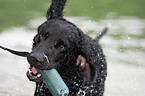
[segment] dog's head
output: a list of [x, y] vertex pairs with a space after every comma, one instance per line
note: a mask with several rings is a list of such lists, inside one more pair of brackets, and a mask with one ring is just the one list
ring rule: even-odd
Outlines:
[[[80, 65], [77, 61], [80, 54], [82, 56], [81, 46], [82, 44], [81, 42], [83, 38], [83, 32], [72, 23], [63, 18], [63, 10], [66, 0], [52, 0], [52, 3], [48, 11], [47, 12], [47, 21], [46, 21], [38, 27], [38, 31], [36, 36], [34, 37], [33, 42], [33, 46], [32, 51], [28, 56], [27, 58], [29, 63], [30, 63], [31, 67], [30, 69], [34, 69], [34, 67], [35, 67], [42, 70], [48, 70], [54, 68], [58, 70], [60, 72], [66, 68], [66, 70], [70, 70], [68, 69], [68, 65], [70, 69], [77, 66]], [[81, 69], [86, 69], [86, 71], [89, 71], [89, 68], [86, 68], [85, 62]], [[39, 78], [35, 78], [31, 77], [34, 79], [38, 79]], [[81, 62], [81, 59], [79, 59], [80, 60]], [[88, 75], [90, 74], [89, 72]], [[30, 77], [32, 76], [27, 76]], [[84, 62], [85, 60], [84, 61], [82, 60]]]
[[70, 61], [67, 63], [73, 62], [75, 61], [70, 60], [66, 60], [70, 58], [67, 58], [72, 55], [73, 56], [78, 54], [75, 53], [78, 53], [79, 49], [78, 45], [80, 39], [78, 31], [78, 29], [73, 25], [69, 22], [63, 19], [50, 19], [52, 20], [48, 20], [38, 27], [38, 34], [35, 36], [33, 46], [33, 51], [29, 54], [28, 59], [29, 63], [34, 66], [40, 69], [45, 70], [53, 68], [57, 68], [56, 69], [60, 68], [60, 64], [65, 63], [63, 62]]
[[47, 12], [47, 21], [42, 24], [38, 27], [38, 32], [34, 39], [33, 48], [33, 50], [28, 57], [28, 60], [30, 64], [40, 69], [44, 70], [54, 68], [58, 69], [61, 61], [62, 64], [66, 59], [75, 49], [77, 45], [79, 39], [78, 35], [78, 31], [76, 27], [71, 23], [64, 19], [63, 18], [63, 11], [66, 0], [52, 0], [52, 3], [48, 11]]

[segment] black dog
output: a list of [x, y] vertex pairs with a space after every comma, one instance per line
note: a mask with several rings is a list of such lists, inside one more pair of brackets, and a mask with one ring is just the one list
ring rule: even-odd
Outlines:
[[54, 68], [58, 71], [61, 76], [66, 84], [69, 88], [70, 92], [69, 91], [69, 96], [102, 96], [104, 91], [104, 85], [107, 74], [107, 64], [101, 48], [98, 42], [101, 37], [106, 33], [107, 29], [107, 27], [96, 39], [92, 39], [81, 31], [81, 30], [72, 23], [63, 18], [63, 11], [66, 0], [52, 0], [52, 3], [47, 13], [47, 21], [46, 21], [38, 27], [38, 32], [34, 39], [32, 51], [30, 54], [27, 52], [19, 52], [8, 49], [1, 46], [0, 47], [1, 48], [9, 51], [17, 55], [27, 57], [28, 61], [30, 64], [30, 71], [27, 72], [27, 76], [31, 81], [35, 81], [36, 85], [35, 96], [52, 96], [49, 90], [46, 86], [42, 79], [34, 67], [35, 67], [42, 70], [48, 70]]

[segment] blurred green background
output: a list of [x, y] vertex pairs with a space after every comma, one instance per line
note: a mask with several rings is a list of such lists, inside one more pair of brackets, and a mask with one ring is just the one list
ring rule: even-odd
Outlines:
[[[145, 5], [145, 0], [67, 0], [67, 3], [64, 11], [64, 15], [67, 16], [87, 16], [91, 18], [93, 20], [98, 20], [106, 18], [111, 18], [108, 16], [109, 12], [112, 12], [116, 14], [116, 18], [119, 16], [136, 16], [141, 18], [145, 18], [145, 11], [144, 13]], [[50, 0], [0, 0], [0, 32], [7, 28], [12, 27], [18, 26], [22, 26], [27, 24], [29, 20], [40, 17], [45, 17], [48, 6], [49, 4], [50, 6]]]

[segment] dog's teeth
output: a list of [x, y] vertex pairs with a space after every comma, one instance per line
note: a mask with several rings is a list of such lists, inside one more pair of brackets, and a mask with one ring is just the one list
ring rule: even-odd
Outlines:
[[32, 72], [29, 68], [28, 72], [29, 70], [29, 73], [33, 73]]
[[40, 77], [41, 75], [42, 74], [37, 74], [37, 77]]

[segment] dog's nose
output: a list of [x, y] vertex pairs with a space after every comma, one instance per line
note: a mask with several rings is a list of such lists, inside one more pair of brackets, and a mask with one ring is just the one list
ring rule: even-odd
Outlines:
[[41, 54], [35, 54], [31, 53], [27, 58], [29, 63], [34, 66], [39, 65], [47, 60], [45, 58], [44, 56], [41, 56]]
[[37, 58], [33, 56], [29, 56], [30, 63], [33, 63], [31, 62], [35, 63], [40, 62]]
[[35, 66], [36, 65], [40, 65], [41, 61], [39, 61], [36, 57], [32, 56], [30, 56], [28, 57], [28, 61], [31, 65]]
[[43, 52], [42, 54], [38, 52], [32, 52], [32, 54], [31, 52], [27, 58], [28, 61], [31, 66], [32, 64], [32, 66], [42, 70], [47, 70], [52, 68], [52, 67], [49, 62], [48, 58]]

